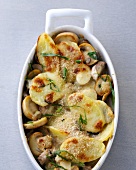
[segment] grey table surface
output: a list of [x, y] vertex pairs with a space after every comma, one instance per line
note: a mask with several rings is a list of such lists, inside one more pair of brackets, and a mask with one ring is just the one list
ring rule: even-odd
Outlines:
[[[23, 66], [28, 54], [35, 43], [39, 34], [44, 33], [45, 15], [47, 10], [53, 8], [74, 8], [87, 9], [91, 10], [93, 14], [94, 34], [104, 46], [109, 54], [114, 66], [117, 75], [119, 88], [120, 100], [120, 111], [118, 127], [115, 139], [109, 155], [101, 169], [102, 170], [136, 170], [136, 93], [136, 47], [136, 0], [76, 0], [78, 1], [70, 0], [66, 1], [62, 0], [39, 0], [41, 1], [33, 0], [30, 1], [26, 0], [0, 0], [0, 109], [0, 170], [6, 170], [10, 169], [19, 170], [33, 170], [34, 168], [28, 158], [24, 149], [21, 139], [18, 126], [17, 109], [17, 93], [19, 80]], [[79, 22], [75, 23], [80, 24]]]

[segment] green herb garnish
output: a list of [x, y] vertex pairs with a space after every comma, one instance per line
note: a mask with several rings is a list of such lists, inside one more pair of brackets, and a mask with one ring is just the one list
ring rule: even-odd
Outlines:
[[98, 60], [97, 53], [95, 52], [90, 52], [88, 53], [89, 57], [90, 57], [95, 60]]
[[75, 60], [76, 63], [80, 64], [82, 61], [83, 60]]
[[43, 117], [54, 116], [54, 114], [44, 114]]
[[[85, 163], [80, 162], [76, 159], [74, 155], [65, 150], [58, 150], [53, 153], [56, 155], [57, 155], [63, 159], [70, 162], [72, 161], [76, 163], [75, 164], [79, 166], [80, 167], [86, 166], [83, 164]], [[71, 157], [69, 159], [65, 158], [62, 154], [65, 153], [69, 155], [67, 156]]]
[[53, 80], [48, 78], [47, 81], [48, 79], [49, 83], [48, 85], [49, 85], [51, 90], [58, 92], [60, 92], [59, 87], [58, 89], [58, 85], [57, 87]]
[[31, 61], [29, 64], [28, 62], [29, 71], [32, 71], [33, 69]]
[[64, 67], [62, 72], [63, 74], [63, 76], [62, 76], [65, 81], [66, 81], [67, 76], [68, 72], [66, 67]]
[[56, 57], [54, 56], [61, 58], [66, 59], [64, 60], [69, 60], [69, 58], [61, 55], [59, 54], [47, 53], [42, 53], [40, 54], [44, 57]]
[[110, 87], [112, 95], [112, 104], [114, 107], [115, 99], [115, 92], [112, 86], [112, 83], [110, 81]]
[[60, 113], [61, 112], [63, 108], [61, 107], [60, 107], [55, 111], [58, 113]]
[[27, 124], [33, 124], [33, 121], [28, 121]]

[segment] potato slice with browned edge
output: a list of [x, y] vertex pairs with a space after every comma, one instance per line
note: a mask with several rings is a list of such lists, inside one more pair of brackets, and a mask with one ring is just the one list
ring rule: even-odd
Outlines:
[[[105, 145], [100, 141], [93, 138], [85, 137], [72, 137], [65, 140], [60, 147], [60, 150], [65, 151], [60, 154], [67, 159], [71, 159], [72, 158], [71, 162], [80, 162], [84, 163], [85, 162], [89, 162], [95, 160], [99, 158], [104, 154], [105, 150]], [[73, 156], [75, 157], [71, 157], [71, 153]]]
[[76, 78], [76, 74], [74, 72], [75, 69], [78, 68], [79, 64], [76, 63], [77, 60], [82, 62], [83, 60], [83, 56], [80, 50], [80, 49], [76, 43], [72, 42], [68, 41], [70, 42], [62, 42], [58, 44], [57, 45], [57, 46], [59, 50], [63, 57], [64, 56], [68, 58], [68, 59], [69, 60], [61, 59], [61, 74], [65, 68], [66, 70], [67, 68], [67, 79], [66, 77], [67, 82], [74, 82]]
[[103, 142], [108, 140], [108, 139], [112, 137], [114, 129], [114, 121], [112, 121], [112, 122], [108, 124], [104, 127], [103, 131], [98, 134], [93, 136], [94, 138]]
[[86, 123], [83, 124], [86, 131], [93, 132], [95, 133], [101, 131], [103, 127], [105, 124], [105, 120], [104, 115], [100, 108], [99, 108], [95, 102], [95, 100], [93, 100], [87, 96], [81, 93], [72, 93], [68, 98], [68, 105], [74, 107], [70, 107], [71, 111], [72, 111], [82, 116], [82, 119], [86, 119]]
[[57, 141], [58, 143], [62, 143], [66, 138], [69, 134], [69, 133], [63, 130], [61, 130], [52, 126], [46, 126], [48, 130], [49, 128], [49, 130], [52, 135]]
[[46, 73], [42, 73], [35, 77], [32, 81], [32, 85], [30, 87], [30, 91], [29, 89], [30, 96], [32, 100], [32, 101], [41, 106], [45, 106], [49, 104], [47, 103], [52, 103], [57, 100], [61, 98], [63, 95], [63, 89], [64, 81], [58, 74], [49, 72], [44, 72]]
[[[51, 37], [47, 34], [44, 33], [40, 35], [37, 42], [36, 53], [36, 54], [38, 58], [39, 63], [43, 66], [43, 70], [45, 71], [54, 72], [59, 72], [59, 58], [55, 56], [50, 56], [49, 54], [53, 55], [54, 54], [58, 54], [58, 50], [54, 42]], [[43, 54], [47, 54], [49, 56], [44, 56]]]

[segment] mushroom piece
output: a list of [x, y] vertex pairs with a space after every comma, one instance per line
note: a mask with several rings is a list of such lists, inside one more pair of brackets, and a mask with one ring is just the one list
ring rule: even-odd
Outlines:
[[83, 43], [79, 45], [80, 49], [82, 52], [84, 56], [84, 60], [87, 65], [93, 65], [94, 64], [98, 61], [95, 49], [94, 48], [91, 44], [87, 43]]
[[32, 152], [35, 156], [39, 156], [42, 152], [46, 151], [46, 153], [49, 153], [50, 149], [48, 149], [52, 147], [52, 137], [47, 135], [46, 136], [42, 136], [44, 135], [40, 132], [36, 132], [32, 134], [29, 139], [29, 145]]
[[34, 129], [44, 125], [47, 123], [47, 119], [48, 118], [44, 117], [40, 119], [35, 121], [30, 121], [24, 124], [25, 129]]
[[112, 80], [110, 76], [106, 74], [102, 75], [101, 75], [96, 82], [95, 87], [95, 89], [98, 95], [102, 96], [102, 101], [105, 101], [107, 97], [111, 92], [111, 82]]
[[37, 138], [38, 139], [44, 135], [40, 132], [36, 132], [32, 134], [29, 139], [29, 146], [31, 150], [31, 151], [35, 156], [39, 156], [43, 151], [44, 150], [39, 149], [37, 142]]
[[59, 44], [60, 42], [65, 41], [65, 42], [69, 41], [73, 42], [78, 43], [79, 40], [77, 35], [75, 33], [69, 32], [65, 32], [58, 34], [55, 38], [54, 40], [55, 44]]
[[106, 63], [102, 61], [99, 61], [97, 64], [92, 67], [92, 71], [91, 74], [93, 79], [96, 80], [98, 79], [99, 75], [101, 75], [105, 67], [105, 65]]
[[29, 119], [34, 120], [35, 120], [37, 119], [33, 117], [34, 115], [38, 110], [38, 106], [31, 100], [30, 96], [26, 96], [23, 101], [22, 103], [22, 107], [24, 115]]
[[42, 72], [43, 71], [43, 67], [45, 67], [40, 64], [34, 64], [32, 65], [33, 69], [37, 69], [41, 71]]
[[27, 75], [27, 79], [32, 79], [36, 76], [42, 72], [38, 69], [35, 69], [33, 70]]
[[74, 72], [76, 75], [76, 80], [80, 85], [84, 85], [88, 83], [90, 81], [91, 77], [91, 71], [90, 67], [84, 64], [79, 64], [78, 68], [75, 69]]

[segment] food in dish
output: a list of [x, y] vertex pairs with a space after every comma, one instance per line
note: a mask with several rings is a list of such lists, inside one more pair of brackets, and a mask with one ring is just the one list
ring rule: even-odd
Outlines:
[[50, 170], [48, 169], [58, 170], [65, 169], [70, 170], [91, 169], [102, 156], [105, 152], [107, 142], [112, 136], [114, 128], [113, 119], [114, 121], [114, 114], [110, 102], [111, 98], [114, 105], [114, 92], [112, 79], [108, 72], [106, 64], [92, 45], [80, 35], [70, 32], [63, 32], [51, 37], [45, 33], [41, 34], [38, 38], [34, 57], [29, 66], [24, 87], [22, 103], [23, 119], [24, 127], [27, 140], [32, 153], [39, 164], [44, 169]]

